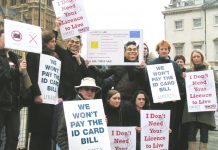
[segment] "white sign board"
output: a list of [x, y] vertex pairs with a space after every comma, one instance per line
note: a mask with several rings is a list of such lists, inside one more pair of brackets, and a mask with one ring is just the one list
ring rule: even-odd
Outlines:
[[42, 51], [42, 32], [40, 27], [32, 25], [14, 21], [5, 19], [4, 21], [5, 43], [5, 48], [19, 50], [36, 53], [41, 53]]
[[89, 27], [87, 19], [83, 5], [83, 1], [81, 0], [54, 0], [53, 2], [53, 6], [55, 11], [56, 17], [60, 17], [61, 23], [60, 30], [62, 37], [62, 39], [68, 39], [75, 36], [79, 35], [85, 32], [89, 31]]
[[70, 101], [66, 101], [63, 103], [67, 129], [68, 137], [69, 150], [91, 150], [95, 149], [95, 150], [99, 149], [104, 150], [111, 150], [110, 145], [109, 136], [106, 123], [102, 100], [99, 99], [95, 100], [88, 100]]
[[61, 66], [61, 62], [57, 59], [55, 57], [43, 54], [40, 55], [39, 72], [38, 79], [38, 83], [41, 93], [43, 97], [43, 103], [52, 104], [56, 105], [58, 102], [58, 90], [60, 78]]
[[140, 114], [141, 120], [141, 129], [142, 127], [141, 136], [141, 149], [144, 150], [168, 150], [169, 134], [170, 113], [170, 110], [141, 110]]
[[[91, 31], [88, 33], [87, 40], [88, 40], [87, 47], [88, 51], [87, 52], [87, 58], [90, 62], [90, 65], [139, 65], [143, 60], [143, 34], [142, 30], [97, 30], [95, 31]], [[130, 44], [128, 47], [124, 45], [127, 45]]]
[[135, 128], [137, 127], [108, 127], [108, 131], [110, 136], [111, 150], [136, 150], [136, 130]]
[[214, 113], [216, 125], [216, 130], [218, 130], [218, 111], [215, 111], [215, 115]]
[[172, 63], [165, 63], [165, 64], [147, 65], [147, 70], [149, 78], [150, 85], [152, 93], [153, 101], [154, 103], [158, 103], [163, 102], [180, 100], [180, 95], [179, 91], [175, 74], [174, 69], [172, 65]]
[[188, 105], [188, 111], [191, 112], [211, 111], [215, 111], [217, 108], [217, 102], [215, 85], [214, 76], [213, 70], [209, 70], [205, 71], [189, 72], [188, 73], [187, 71], [185, 80], [186, 82], [186, 89]]

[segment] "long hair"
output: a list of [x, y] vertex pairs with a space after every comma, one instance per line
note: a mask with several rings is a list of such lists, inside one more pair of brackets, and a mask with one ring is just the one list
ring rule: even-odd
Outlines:
[[42, 48], [45, 49], [47, 48], [47, 44], [54, 38], [55, 38], [55, 34], [51, 31], [44, 31], [42, 34]]
[[202, 61], [202, 66], [203, 64], [206, 68], [207, 69], [208, 69], [210, 65], [209, 64], [205, 59], [205, 55], [204, 57], [202, 50], [198, 49], [196, 49], [192, 51], [190, 59], [190, 68], [191, 70], [195, 70], [195, 65], [192, 58], [193, 53], [197, 53], [201, 55]]
[[132, 103], [135, 108], [136, 106], [136, 99], [139, 94], [143, 94], [145, 97], [145, 104], [143, 108], [148, 108], [149, 106], [149, 98], [146, 93], [142, 90], [139, 90], [135, 92], [133, 96]]

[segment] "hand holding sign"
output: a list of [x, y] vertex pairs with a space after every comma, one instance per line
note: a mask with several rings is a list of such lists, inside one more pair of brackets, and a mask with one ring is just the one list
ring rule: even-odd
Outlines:
[[42, 95], [38, 95], [40, 96], [36, 96], [34, 99], [34, 102], [37, 104], [41, 104], [43, 102]]

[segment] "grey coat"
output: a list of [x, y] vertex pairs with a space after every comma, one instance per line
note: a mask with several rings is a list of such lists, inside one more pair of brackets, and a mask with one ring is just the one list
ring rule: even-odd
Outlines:
[[[182, 123], [197, 122], [202, 123], [208, 125], [209, 129], [214, 129], [216, 126], [215, 122], [214, 113], [213, 111], [201, 112], [188, 112], [188, 106], [186, 101], [184, 108], [183, 114]], [[214, 72], [215, 78], [216, 90], [216, 94], [218, 90], [216, 89], [218, 88], [217, 83], [218, 83], [217, 81], [217, 77], [215, 73], [215, 70]]]

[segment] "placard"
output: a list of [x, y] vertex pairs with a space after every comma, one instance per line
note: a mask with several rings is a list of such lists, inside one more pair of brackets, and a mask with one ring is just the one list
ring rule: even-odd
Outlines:
[[81, 0], [55, 0], [51, 3], [53, 3], [54, 10], [57, 18], [58, 18], [58, 16], [61, 21], [60, 31], [62, 36], [62, 39], [68, 39], [72, 37], [76, 36], [89, 31], [89, 27], [87, 19], [83, 5], [83, 1]]
[[143, 60], [143, 34], [142, 30], [97, 30], [93, 31], [89, 31], [87, 38], [88, 42], [87, 47], [88, 51], [87, 52], [87, 59], [88, 59], [90, 63], [89, 65], [139, 65]]
[[149, 78], [150, 85], [152, 93], [153, 101], [154, 103], [158, 103], [163, 102], [180, 100], [180, 95], [176, 78], [173, 66], [172, 67], [172, 63], [165, 63], [165, 64], [147, 65], [147, 70]]
[[141, 126], [142, 130], [141, 133], [141, 149], [144, 150], [168, 150], [169, 136], [169, 132], [170, 114], [170, 110], [141, 110], [141, 116], [140, 114], [141, 120]]
[[28, 24], [10, 20], [6, 19], [4, 19], [5, 46], [5, 48], [19, 50], [29, 52], [38, 53], [42, 53], [42, 32], [40, 27]]
[[54, 57], [49, 55], [41, 54], [40, 57], [39, 69], [38, 82], [39, 87], [43, 98], [43, 103], [52, 104], [56, 105], [58, 102], [58, 90], [60, 78], [61, 66], [61, 61], [60, 61]]
[[67, 128], [68, 138], [69, 150], [91, 150], [95, 149], [95, 150], [99, 149], [104, 150], [111, 150], [110, 147], [110, 143], [109, 136], [106, 123], [106, 118], [104, 112], [102, 101], [101, 99], [96, 99], [94, 100], [86, 100], [70, 101], [66, 101], [63, 103], [66, 122]]
[[111, 150], [136, 150], [136, 130], [135, 128], [137, 127], [108, 127], [109, 137], [110, 135]]
[[216, 90], [215, 86], [214, 75], [213, 70], [206, 70], [208, 71], [204, 71], [188, 72], [186, 74], [186, 79], [185, 77], [186, 85], [186, 90], [188, 106], [188, 112], [193, 112], [212, 111], [216, 111], [217, 107], [217, 103]]

